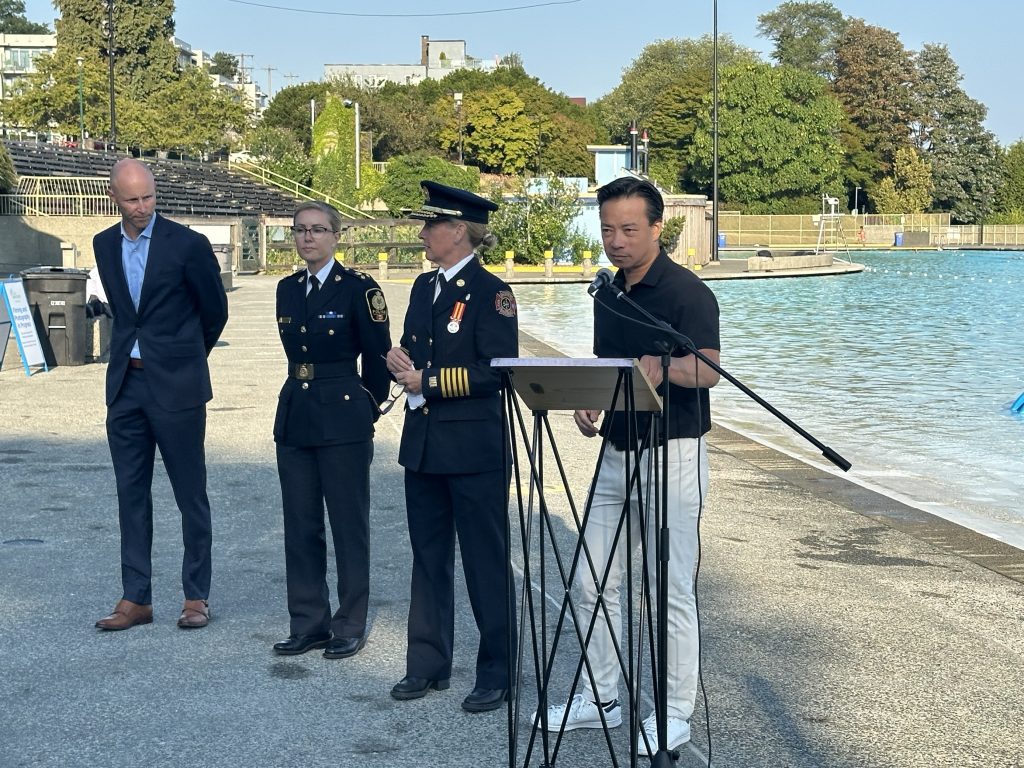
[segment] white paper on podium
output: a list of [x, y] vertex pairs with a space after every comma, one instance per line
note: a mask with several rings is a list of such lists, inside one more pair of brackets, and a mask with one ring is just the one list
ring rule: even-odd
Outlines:
[[[636, 411], [662, 411], [661, 399], [636, 360], [625, 358], [496, 358], [491, 361], [491, 367], [510, 370], [513, 386], [530, 411], [549, 411], [582, 409], [597, 410], [610, 410], [619, 375], [625, 369], [632, 369], [633, 395]], [[626, 392], [620, 391], [615, 410], [626, 410]]]

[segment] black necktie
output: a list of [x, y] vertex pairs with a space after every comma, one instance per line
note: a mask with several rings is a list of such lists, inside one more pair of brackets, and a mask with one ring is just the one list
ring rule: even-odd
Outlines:
[[444, 274], [439, 274], [437, 278], [437, 285], [438, 289], [435, 297], [435, 301], [440, 295], [444, 290], [447, 284], [447, 280]]
[[315, 275], [311, 275], [309, 280], [310, 284], [310, 289], [307, 295], [307, 299], [313, 294], [317, 293], [320, 288], [320, 282], [319, 278]]

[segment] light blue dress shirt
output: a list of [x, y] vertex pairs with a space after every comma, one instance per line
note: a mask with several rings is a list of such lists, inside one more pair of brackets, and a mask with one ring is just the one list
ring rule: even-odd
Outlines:
[[[135, 240], [130, 239], [124, 230], [123, 221], [121, 225], [122, 245], [122, 264], [133, 303], [138, 310], [146, 267], [148, 262], [149, 249], [156, 217], [155, 212], [146, 227]], [[131, 358], [142, 359], [137, 337], [130, 354]]]

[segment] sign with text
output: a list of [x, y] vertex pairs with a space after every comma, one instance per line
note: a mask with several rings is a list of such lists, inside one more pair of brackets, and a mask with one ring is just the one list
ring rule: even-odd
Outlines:
[[[41, 366], [44, 370], [48, 370], [44, 354], [29, 305], [22, 280], [18, 279], [0, 281], [0, 296], [2, 300], [3, 313], [0, 317], [0, 330], [5, 322], [13, 329], [26, 374], [31, 375], [33, 366]], [[3, 334], [5, 344], [7, 334]]]

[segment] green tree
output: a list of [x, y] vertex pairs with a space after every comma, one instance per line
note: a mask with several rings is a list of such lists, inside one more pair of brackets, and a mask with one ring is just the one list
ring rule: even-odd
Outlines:
[[845, 30], [848, 21], [831, 2], [801, 2], [790, 0], [781, 4], [775, 11], [758, 16], [758, 31], [760, 36], [771, 40], [775, 45], [771, 56], [777, 63], [787, 65], [806, 72], [829, 78], [835, 75], [835, 51], [837, 42]]
[[525, 75], [526, 71], [522, 57], [518, 52], [510, 52], [500, 58], [499, 67], [508, 70], [517, 71]]
[[1014, 211], [1024, 214], [1024, 140], [1018, 140], [1006, 149], [1003, 156], [1003, 177], [997, 199], [997, 209], [1004, 214]]
[[[330, 87], [324, 83], [305, 83], [284, 88], [277, 92], [263, 113], [260, 124], [268, 129], [281, 128], [287, 130], [301, 142], [304, 152], [310, 154], [312, 147], [312, 120], [326, 105]], [[315, 111], [311, 107], [311, 102], [315, 103]]]
[[96, 57], [83, 58], [83, 65], [80, 72], [76, 61], [59, 45], [53, 54], [40, 55], [35, 61], [35, 71], [18, 82], [16, 91], [12, 98], [0, 106], [7, 121], [42, 132], [53, 130], [69, 136], [78, 136], [80, 128], [78, 77], [82, 77], [82, 97], [85, 129], [87, 134], [94, 137], [107, 135], [109, 131], [109, 95], [106, 65]]
[[690, 183], [688, 156], [691, 143], [698, 124], [698, 118], [711, 94], [705, 73], [689, 70], [682, 75], [677, 83], [668, 88], [655, 99], [654, 110], [649, 121], [650, 135], [650, 152], [649, 175], [664, 187], [673, 190], [681, 190]]
[[927, 160], [921, 157], [914, 148], [904, 147], [897, 151], [892, 175], [883, 179], [872, 193], [877, 213], [922, 213], [928, 210], [932, 200], [933, 188], [932, 170]]
[[904, 212], [904, 204], [892, 177], [884, 177], [872, 190], [872, 199], [875, 211], [880, 214], [896, 214]]
[[[596, 111], [573, 103], [564, 95], [551, 91], [537, 79], [527, 74], [519, 61], [513, 59], [490, 73], [473, 70], [459, 70], [448, 75], [433, 89], [423, 83], [423, 93], [432, 93], [436, 112], [443, 120], [436, 137], [445, 148], [457, 154], [457, 141], [460, 125], [463, 131], [463, 143], [469, 128], [467, 104], [483, 94], [501, 88], [513, 92], [527, 108], [525, 114], [528, 121], [531, 145], [524, 168], [531, 172], [585, 177], [593, 174], [593, 160], [586, 148], [587, 144], [603, 143], [607, 136], [601, 127]], [[453, 96], [456, 92], [464, 95], [461, 113], [456, 107]], [[473, 157], [466, 156], [466, 162], [476, 162]]]
[[[526, 73], [517, 57], [510, 56], [493, 72], [465, 69], [453, 71], [441, 80], [427, 80], [413, 86], [388, 83], [376, 91], [363, 91], [351, 81], [335, 80], [329, 84], [332, 95], [360, 102], [362, 131], [371, 145], [375, 160], [388, 160], [397, 156], [424, 152], [456, 160], [461, 143], [464, 162], [492, 170], [525, 169], [536, 173], [537, 169], [567, 175], [590, 176], [593, 162], [586, 145], [608, 140], [593, 109], [576, 104]], [[508, 115], [496, 109], [492, 92], [502, 89], [504, 94], [513, 93], [525, 107]], [[473, 146], [474, 118], [495, 129], [494, 142], [485, 142], [486, 136], [476, 137], [477, 145], [482, 141], [489, 146]], [[506, 161], [497, 156], [507, 148], [515, 155]], [[476, 155], [476, 150], [485, 153], [489, 167]], [[489, 115], [478, 112], [483, 103]]]
[[876, 156], [880, 164], [875, 175], [876, 180], [890, 171], [897, 150], [909, 144], [911, 125], [917, 121], [913, 92], [916, 82], [916, 72], [910, 55], [901, 43], [897, 34], [882, 28], [868, 25], [861, 19], [851, 19], [838, 42], [836, 52], [836, 72], [833, 88], [852, 124], [861, 130], [864, 150]]
[[393, 215], [400, 216], [403, 210], [414, 210], [422, 205], [424, 198], [420, 183], [424, 180], [430, 180], [475, 192], [479, 189], [480, 173], [476, 168], [463, 168], [453, 164], [440, 157], [423, 152], [394, 157], [389, 162], [383, 184], [380, 190], [380, 197], [386, 204]]
[[[706, 35], [697, 39], [675, 39], [660, 40], [645, 47], [637, 58], [624, 70], [621, 83], [595, 105], [604, 128], [614, 141], [627, 140], [630, 123], [635, 120], [640, 128], [647, 127], [653, 119], [659, 95], [681, 81], [691, 82], [695, 80], [706, 83], [706, 88], [710, 93], [713, 74], [713, 38]], [[737, 64], [759, 62], [760, 58], [756, 52], [735, 43], [729, 35], [720, 35], [718, 45], [719, 69]]]
[[8, 194], [14, 187], [16, 182], [17, 176], [13, 163], [6, 147], [0, 142], [0, 194]]
[[552, 250], [556, 258], [570, 256], [577, 262], [582, 259], [582, 250], [597, 250], [597, 244], [590, 242], [574, 222], [581, 209], [578, 189], [556, 177], [516, 177], [510, 197], [499, 189], [492, 189], [491, 199], [499, 204], [498, 210], [491, 214], [489, 227], [498, 239], [498, 247], [484, 256], [486, 262], [493, 263], [503, 261], [505, 250], [514, 250], [517, 263], [543, 264], [546, 250]]
[[589, 121], [573, 119], [570, 115], [557, 113], [541, 120], [540, 127], [541, 140], [536, 165], [530, 170], [548, 173], [558, 176], [589, 178], [594, 177], [594, 158], [591, 152], [586, 149], [588, 145], [600, 143], [601, 130]]
[[[119, 0], [113, 4], [115, 76], [119, 83], [119, 91], [129, 100], [138, 101], [146, 99], [174, 81], [177, 76], [177, 53], [171, 41], [174, 33], [173, 0]], [[54, 0], [61, 17], [56, 23], [57, 47], [72, 59], [79, 55], [106, 59], [108, 43], [104, 28], [108, 19], [104, 4], [91, 0]]]
[[387, 84], [377, 93], [362, 92], [355, 89], [341, 89], [346, 97], [360, 100], [363, 129], [371, 139], [375, 159], [385, 161], [397, 156], [423, 152], [432, 153], [440, 156], [443, 152], [437, 139], [437, 135], [444, 118], [434, 110], [432, 103], [427, 97], [428, 91], [417, 86], [403, 86], [395, 84]]
[[[526, 169], [531, 159], [536, 157], [539, 139], [536, 124], [526, 112], [526, 104], [513, 89], [505, 86], [500, 86], [488, 91], [465, 94], [462, 107], [463, 118], [462, 143], [466, 160], [478, 166], [481, 171], [504, 174], [520, 174]], [[447, 119], [438, 135], [442, 145], [449, 153], [459, 146], [460, 135], [452, 104], [438, 104], [436, 108], [446, 115]]]
[[1001, 181], [1001, 153], [994, 135], [983, 126], [988, 108], [967, 95], [960, 86], [962, 76], [946, 45], [925, 44], [916, 58], [918, 72], [916, 93], [919, 119], [917, 134], [917, 145], [930, 162], [934, 184], [934, 209], [949, 212], [954, 220], [966, 223], [976, 223], [984, 220], [992, 210], [995, 195]]
[[179, 75], [174, 81], [142, 103], [127, 101], [124, 106], [123, 127], [119, 129], [125, 141], [134, 146], [164, 149], [178, 149], [193, 155], [201, 155], [237, 142], [246, 129], [249, 115], [249, 109], [236, 98], [236, 92], [213, 87], [207, 75], [200, 69], [190, 68]]
[[258, 164], [271, 171], [294, 181], [307, 185], [312, 183], [315, 164], [304, 149], [301, 140], [286, 128], [261, 124], [249, 134], [247, 144], [249, 152]]
[[360, 152], [360, 185], [356, 187], [355, 111], [345, 106], [341, 99], [329, 98], [316, 121], [313, 131], [313, 159], [315, 163], [313, 175], [313, 187], [349, 205], [356, 206], [378, 195], [382, 182], [365, 152]]
[[[819, 209], [821, 195], [841, 188], [840, 160], [841, 150], [837, 136], [843, 118], [840, 106], [822, 78], [788, 67], [759, 65], [729, 67], [721, 73], [719, 179], [720, 200], [730, 205], [741, 207], [749, 213], [810, 213]], [[699, 119], [690, 154], [695, 179], [703, 184], [703, 191], [709, 192], [712, 174], [712, 131], [710, 106], [706, 106]]]
[[213, 54], [208, 70], [210, 74], [217, 75], [233, 79], [238, 75], [239, 61], [238, 57], [229, 53], [218, 51]]
[[[124, 79], [116, 78], [116, 96], [119, 139], [123, 144], [156, 149], [178, 149], [197, 154], [210, 151], [234, 143], [246, 128], [249, 114], [248, 108], [237, 100], [237, 92], [216, 89], [200, 69], [191, 68], [178, 74], [146, 99], [131, 99]], [[21, 82], [19, 92], [3, 107], [6, 120], [42, 131], [52, 129], [69, 136], [79, 135], [79, 68], [69, 49], [58, 43], [55, 53], [36, 58], [36, 71]], [[99, 57], [83, 57], [82, 71], [84, 124], [87, 134], [94, 137], [109, 135], [109, 90], [106, 64]]]
[[839, 137], [843, 152], [842, 173], [848, 186], [853, 188], [860, 187], [862, 196], [855, 200], [856, 192], [851, 190], [848, 202], [851, 209], [856, 205], [865, 210], [870, 206], [869, 190], [876, 185], [876, 181], [884, 165], [878, 155], [867, 148], [868, 140], [867, 133], [861, 128], [853, 123], [844, 115]]
[[47, 34], [51, 31], [46, 25], [33, 22], [28, 20], [25, 14], [25, 4], [23, 0], [0, 0], [0, 34]]

